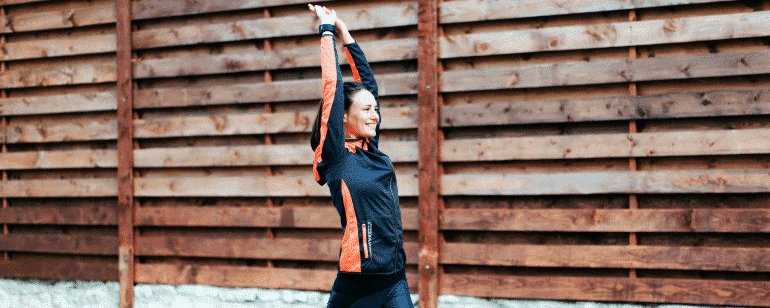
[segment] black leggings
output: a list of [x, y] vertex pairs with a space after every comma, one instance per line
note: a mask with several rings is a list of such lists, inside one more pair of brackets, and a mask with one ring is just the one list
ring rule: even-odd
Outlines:
[[338, 274], [331, 291], [328, 303], [327, 308], [359, 307], [364, 308], [413, 308], [407, 281], [403, 270], [389, 276], [365, 275], [351, 276], [342, 274]]

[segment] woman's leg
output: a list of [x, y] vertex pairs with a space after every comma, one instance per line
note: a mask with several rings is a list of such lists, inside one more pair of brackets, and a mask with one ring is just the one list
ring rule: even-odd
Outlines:
[[390, 290], [389, 297], [386, 303], [381, 307], [386, 308], [414, 308], [410, 295], [408, 284], [406, 279], [402, 279], [402, 280], [395, 284]]

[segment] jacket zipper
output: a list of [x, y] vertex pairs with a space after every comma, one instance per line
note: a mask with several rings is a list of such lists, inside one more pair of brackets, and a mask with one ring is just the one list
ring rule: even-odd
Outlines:
[[[396, 204], [395, 197], [392, 190], [393, 175], [391, 175], [389, 183], [389, 188], [390, 192], [393, 202], [393, 211], [394, 225], [393, 223], [394, 229], [394, 234], [397, 239], [397, 243], [400, 244], [400, 240], [396, 227], [397, 218], [396, 217]], [[398, 250], [397, 246], [395, 250], [394, 265], [394, 270], [398, 269], [397, 268], [398, 256]], [[387, 158], [390, 165], [390, 166], [394, 173], [395, 173], [395, 171], [391, 161], [390, 160], [387, 156], [385, 156], [386, 160]]]

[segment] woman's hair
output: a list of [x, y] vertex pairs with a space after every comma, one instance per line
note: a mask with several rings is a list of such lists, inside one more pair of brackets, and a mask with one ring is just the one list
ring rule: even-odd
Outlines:
[[[344, 110], [347, 112], [352, 104], [352, 98], [354, 94], [362, 90], [367, 90], [362, 83], [354, 82], [343, 82]], [[320, 142], [320, 134], [321, 122], [323, 107], [323, 98], [319, 105], [317, 114], [312, 131], [310, 142], [311, 143], [311, 147], [314, 151], [318, 146]]]

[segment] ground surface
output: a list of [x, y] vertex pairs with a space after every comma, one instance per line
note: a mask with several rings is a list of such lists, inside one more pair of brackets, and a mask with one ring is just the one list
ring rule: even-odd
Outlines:
[[[325, 308], [329, 293], [305, 291], [261, 289], [255, 288], [229, 288], [188, 285], [173, 286], [169, 285], [136, 285], [135, 290], [135, 308], [242, 308], [271, 307], [280, 308]], [[0, 279], [0, 308], [117, 308], [119, 285], [114, 282], [43, 282]], [[587, 302], [571, 302], [485, 299], [447, 295], [441, 295], [439, 299], [439, 307], [444, 308], [646, 308], [650, 307], [665, 308], [701, 308], [705, 306], [673, 305], [657, 305], [651, 306], [624, 304], [610, 304]], [[418, 295], [412, 294], [413, 303], [417, 303]]]

